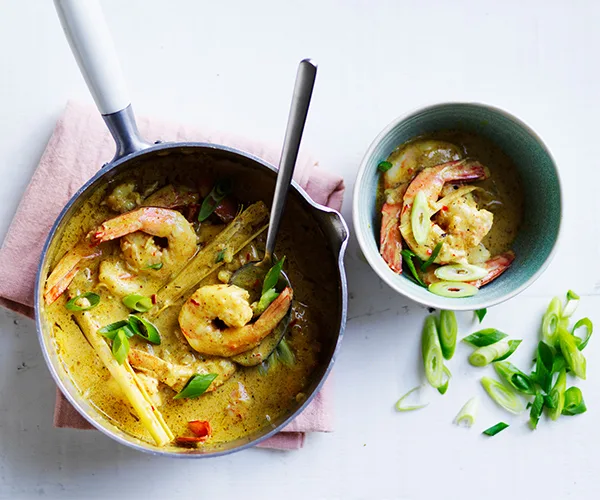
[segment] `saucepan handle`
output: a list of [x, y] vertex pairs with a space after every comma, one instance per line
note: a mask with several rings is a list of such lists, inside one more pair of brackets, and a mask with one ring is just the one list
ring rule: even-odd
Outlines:
[[142, 140], [137, 129], [126, 84], [112, 39], [98, 0], [53, 0], [64, 31], [72, 51], [96, 104], [116, 142], [117, 149], [114, 160], [134, 152], [146, 148], [149, 144]]

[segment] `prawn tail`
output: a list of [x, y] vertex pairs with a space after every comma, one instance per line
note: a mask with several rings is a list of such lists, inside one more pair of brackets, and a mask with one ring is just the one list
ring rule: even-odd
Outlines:
[[498, 277], [507, 270], [515, 259], [515, 254], [513, 251], [509, 251], [498, 255], [485, 262], [484, 267], [488, 270], [488, 274], [483, 278], [479, 280], [471, 282], [469, 283], [479, 288], [489, 283]]
[[453, 161], [446, 164], [448, 168], [447, 171], [447, 182], [461, 182], [477, 180], [486, 180], [490, 175], [488, 168], [483, 165], [478, 161], [467, 159], [463, 160]]
[[392, 270], [398, 274], [402, 273], [402, 258], [401, 256], [402, 244], [399, 225], [400, 212], [402, 208], [402, 204], [393, 204], [385, 203], [382, 208], [382, 215], [380, 239], [380, 253], [385, 261]]

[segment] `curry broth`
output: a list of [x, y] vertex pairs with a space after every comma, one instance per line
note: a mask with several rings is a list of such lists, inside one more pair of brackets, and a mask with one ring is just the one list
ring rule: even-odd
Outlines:
[[[214, 433], [206, 445], [213, 446], [238, 439], [269, 426], [298, 406], [306, 397], [305, 391], [314, 383], [314, 371], [320, 360], [321, 339], [337, 328], [337, 273], [332, 253], [314, 220], [298, 203], [291, 199], [288, 204], [277, 243], [276, 254], [286, 256], [286, 270], [294, 289], [293, 317], [285, 338], [297, 358], [292, 367], [277, 363], [266, 374], [257, 367], [238, 367], [232, 377], [219, 388], [194, 399], [172, 399], [176, 392], [159, 383], [164, 403], [159, 409], [175, 436], [191, 435], [186, 424], [192, 420], [208, 420]], [[79, 328], [71, 312], [65, 308], [67, 299], [64, 294], [46, 309], [46, 320], [51, 329], [58, 357], [76, 388], [104, 417], [129, 434], [152, 444], [152, 439]], [[136, 337], [129, 339], [132, 348], [143, 349], [169, 361], [183, 364], [207, 358], [192, 350], [178, 327], [178, 315], [182, 304], [198, 286], [219, 283], [216, 270], [187, 295], [152, 320], [161, 333], [161, 345], [152, 345]], [[50, 268], [89, 231], [116, 214], [102, 202], [112, 187], [126, 178], [120, 177], [93, 194], [66, 224]], [[88, 312], [104, 325], [126, 318], [130, 311], [105, 287], [96, 285], [100, 259], [94, 259], [78, 274], [69, 287], [69, 292], [76, 294], [91, 290], [100, 295], [101, 303]], [[161, 176], [158, 172], [166, 170], [155, 168], [133, 177], [141, 186], [157, 188], [172, 182], [193, 184], [197, 173], [197, 163], [192, 171], [178, 165], [178, 175]], [[248, 246], [224, 266], [232, 271], [241, 265], [239, 257], [256, 250], [262, 257], [266, 232]], [[140, 295], [150, 295], [155, 292], [166, 282], [147, 273], [140, 285]], [[233, 193], [243, 202], [253, 202], [248, 184], [241, 181]], [[117, 258], [120, 253], [118, 240], [102, 244], [105, 251], [102, 258]], [[241, 383], [250, 400], [242, 405], [234, 404], [236, 391], [240, 390]], [[90, 287], [90, 275], [94, 286]]]

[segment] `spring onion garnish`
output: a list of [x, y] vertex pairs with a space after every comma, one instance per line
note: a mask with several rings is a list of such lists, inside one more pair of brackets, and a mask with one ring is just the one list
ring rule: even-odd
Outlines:
[[405, 249], [400, 252], [402, 256], [404, 261], [409, 269], [412, 275], [418, 284], [424, 287], [426, 286], [418, 273], [414, 261], [413, 263], [413, 258], [418, 259], [418, 258], [411, 250]]
[[582, 394], [581, 390], [577, 387], [571, 387], [565, 392], [564, 399], [564, 407], [561, 414], [571, 416], [583, 413], [587, 410]]
[[267, 273], [263, 282], [262, 290], [260, 299], [254, 310], [255, 315], [259, 315], [263, 313], [272, 302], [276, 299], [279, 294], [275, 288], [279, 280], [280, 275], [285, 259], [285, 255], [271, 267]]
[[460, 282], [441, 281], [428, 286], [429, 291], [440, 296], [452, 298], [463, 298], [472, 296], [478, 293], [478, 288], [468, 283]]
[[439, 333], [442, 352], [445, 359], [449, 360], [453, 357], [456, 345], [458, 327], [456, 317], [454, 312], [449, 310], [441, 310], [439, 320]]
[[487, 328], [478, 331], [462, 339], [462, 341], [470, 344], [476, 347], [482, 347], [490, 345], [495, 343], [508, 336], [504, 333], [496, 329], [492, 328]]
[[438, 243], [437, 243], [432, 253], [428, 259], [426, 260], [428, 261], [423, 262], [421, 266], [421, 271], [423, 272], [432, 264], [433, 264], [440, 252], [444, 242], [442, 241]]
[[481, 309], [479, 309], [474, 311], [475, 316], [478, 318], [480, 324], [482, 322], [487, 313], [487, 309], [485, 308]]
[[479, 280], [483, 278], [488, 274], [487, 270], [481, 267], [469, 264], [452, 264], [439, 267], [434, 271], [435, 276], [441, 280], [455, 282], [453, 281], [463, 282]]
[[152, 299], [146, 296], [135, 294], [131, 294], [126, 296], [122, 299], [125, 306], [132, 310], [139, 312], [145, 312], [149, 311], [152, 307]]
[[392, 163], [388, 161], [381, 161], [378, 165], [378, 170], [383, 173], [387, 172], [387, 171], [393, 167]]
[[158, 270], [159, 270], [163, 267], [163, 263], [161, 262], [154, 264], [147, 265], [145, 269]]
[[554, 353], [551, 347], [541, 340], [538, 344], [538, 348], [536, 352], [535, 369], [532, 374], [532, 379], [538, 383], [544, 391], [549, 393], [552, 381], [552, 374], [554, 370]]
[[223, 249], [218, 254], [215, 262], [218, 263], [222, 262], [224, 259], [226, 251], [227, 250]]
[[546, 312], [543, 316], [542, 321], [542, 339], [547, 345], [554, 346], [557, 341], [556, 333], [557, 335], [558, 324], [561, 316], [562, 308], [561, 302], [558, 297], [554, 297], [551, 301]]
[[212, 373], [210, 374], [197, 374], [192, 376], [186, 385], [173, 399], [194, 398], [201, 396], [209, 387], [213, 380], [219, 375]]
[[529, 424], [531, 429], [534, 430], [536, 429], [544, 407], [544, 398], [541, 392], [536, 393], [536, 394], [530, 409], [530, 413]]
[[112, 343], [112, 353], [114, 357], [118, 364], [122, 365], [126, 359], [129, 351], [129, 343], [127, 335], [124, 329], [122, 328], [116, 331], [117, 332]]
[[118, 332], [118, 331], [122, 329], [128, 338], [133, 337], [134, 333], [130, 326], [129, 321], [124, 320], [109, 324], [99, 329], [98, 329], [97, 333], [111, 340], [114, 340]]
[[502, 355], [493, 360], [496, 362], [501, 361], [502, 361], [506, 359], [512, 355], [521, 343], [523, 341], [519, 339], [520, 340], [510, 340], [508, 341], [509, 347], [507, 351]]
[[546, 404], [549, 408], [548, 415], [553, 420], [557, 420], [562, 413], [564, 406], [565, 400], [566, 382], [567, 384], [566, 370], [562, 369], [560, 372], [556, 381], [546, 400]]
[[232, 188], [231, 183], [227, 178], [216, 182], [211, 191], [203, 201], [198, 216], [198, 221], [202, 222], [210, 216], [225, 197], [230, 193]]
[[131, 328], [135, 334], [154, 344], [159, 345], [161, 342], [161, 340], [159, 332], [155, 325], [145, 319], [135, 315], [129, 315], [129, 324]]
[[561, 316], [564, 318], [570, 318], [577, 308], [581, 297], [571, 290], [567, 291], [567, 301], [564, 307]]
[[[586, 317], [581, 319], [576, 322], [572, 330], [572, 335], [576, 337], [578, 342], [578, 348], [581, 352], [587, 345], [593, 332], [593, 325], [590, 319]], [[577, 330], [582, 327], [586, 329], [586, 336], [582, 339], [575, 334]]]
[[484, 434], [491, 437], [494, 436], [505, 429], [509, 427], [509, 425], [503, 422], [499, 422], [493, 426], [483, 431], [482, 434]]
[[536, 394], [536, 391], [534, 383], [529, 376], [528, 376], [508, 361], [500, 361], [493, 364], [496, 371], [504, 381], [508, 383], [512, 388], [519, 392], [530, 395]]
[[445, 364], [443, 367], [443, 380], [442, 385], [437, 388], [438, 392], [442, 395], [444, 395], [447, 391], [452, 374]]
[[467, 427], [471, 427], [474, 423], [476, 419], [478, 411], [479, 405], [479, 401], [477, 397], [474, 397], [469, 400], [466, 403], [461, 409], [457, 415], [454, 420], [455, 424], [460, 426], [464, 424]]
[[483, 377], [481, 380], [482, 385], [492, 400], [500, 406], [510, 412], [516, 414], [521, 413], [525, 408], [524, 403], [517, 393], [510, 389], [508, 387], [493, 379], [488, 377]]
[[294, 354], [286, 340], [283, 337], [276, 348], [276, 354], [279, 360], [286, 366], [291, 366], [295, 364], [296, 359]]
[[435, 318], [432, 314], [426, 317], [422, 333], [422, 355], [426, 377], [429, 383], [436, 389], [440, 387], [444, 384], [444, 372], [443, 357], [438, 334]]
[[100, 302], [100, 297], [98, 294], [91, 292], [85, 292], [85, 293], [78, 295], [67, 302], [65, 306], [68, 310], [73, 311], [86, 311], [91, 309], [97, 306]]
[[418, 410], [428, 406], [429, 402], [421, 405], [415, 405], [403, 406], [403, 401], [407, 398], [413, 393], [421, 388], [421, 386], [417, 386], [410, 390], [405, 394], [396, 402], [395, 407], [397, 411], [401, 412]]
[[494, 361], [504, 359], [505, 355], [511, 350], [511, 344], [509, 343], [515, 341], [509, 341], [504, 339], [493, 344], [476, 349], [469, 357], [469, 361], [473, 366], [480, 367], [486, 366]]
[[424, 245], [427, 241], [431, 225], [429, 209], [427, 198], [423, 191], [419, 191], [414, 198], [411, 213], [411, 227], [415, 241], [420, 245]]
[[576, 338], [569, 332], [563, 329], [559, 329], [558, 334], [558, 338], [561, 351], [570, 370], [578, 377], [584, 380], [586, 379], [586, 360], [584, 356], [578, 348]]

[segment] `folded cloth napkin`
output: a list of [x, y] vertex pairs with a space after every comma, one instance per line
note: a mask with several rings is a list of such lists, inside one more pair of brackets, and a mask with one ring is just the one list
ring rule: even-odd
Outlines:
[[[59, 212], [76, 191], [105, 163], [109, 161], [114, 153], [114, 144], [97, 111], [92, 108], [69, 102], [53, 133], [15, 215], [0, 252], [0, 305], [33, 318], [34, 282], [41, 251], [50, 229]], [[260, 157], [272, 164], [278, 163], [280, 151], [258, 143], [223, 134], [211, 134], [164, 122], [140, 118], [138, 124], [141, 133], [147, 140], [208, 142], [228, 145]], [[303, 446], [306, 432], [328, 432], [332, 430], [331, 399], [326, 383], [322, 391], [298, 417], [279, 434], [263, 442], [260, 446], [278, 449], [296, 449]], [[343, 180], [318, 168], [316, 162], [302, 153], [298, 159], [294, 178], [316, 202], [340, 210], [344, 189]], [[58, 389], [53, 425], [60, 427], [91, 429], [91, 425], [72, 407]]]

